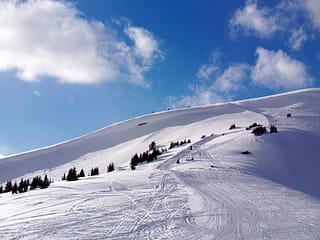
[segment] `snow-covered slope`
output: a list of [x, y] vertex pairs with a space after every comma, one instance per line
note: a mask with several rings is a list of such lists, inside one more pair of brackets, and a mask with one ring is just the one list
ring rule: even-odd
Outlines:
[[[320, 89], [309, 89], [273, 96], [231, 103], [170, 111], [143, 116], [113, 125], [76, 139], [50, 147], [16, 155], [0, 160], [0, 182], [4, 182], [8, 179], [23, 178], [45, 173], [56, 181], [48, 189], [38, 190], [16, 195], [0, 194], [0, 239], [109, 239], [303, 239], [320, 239], [320, 173]], [[147, 150], [151, 141], [155, 141], [159, 147], [168, 147], [171, 141], [179, 141], [190, 138], [192, 142], [169, 150], [152, 163], [139, 165], [135, 171], [130, 170], [129, 163], [133, 154]], [[76, 182], [60, 181], [62, 175], [72, 166], [88, 171], [97, 165], [103, 174], [95, 177], [87, 177]], [[273, 124], [278, 127], [278, 134], [268, 134], [257, 137], [245, 128], [255, 122], [268, 127]], [[116, 165], [116, 171], [106, 174], [106, 166], [112, 162]], [[236, 124], [236, 129], [228, 130], [231, 124]], [[240, 154], [249, 150], [252, 154]], [[180, 164], [176, 164], [176, 159], [180, 159]], [[293, 117], [286, 117], [289, 112]], [[192, 157], [194, 161], [186, 161]]]

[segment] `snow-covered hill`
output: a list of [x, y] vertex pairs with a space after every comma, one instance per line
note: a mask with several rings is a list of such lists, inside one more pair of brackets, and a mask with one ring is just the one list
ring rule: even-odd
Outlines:
[[[48, 188], [14, 195], [10, 193], [0, 194], [0, 239], [7, 239], [215, 239], [320, 239], [320, 157], [320, 89], [308, 89], [267, 97], [237, 102], [161, 112], [140, 117], [116, 124], [79, 138], [53, 146], [13, 156], [0, 160], [0, 182], [46, 174], [56, 181]], [[160, 148], [168, 148], [171, 141], [179, 141], [190, 138], [191, 142], [168, 150], [151, 163], [138, 165], [136, 170], [130, 170], [129, 163], [133, 155], [147, 150], [150, 143], [154, 140]], [[62, 175], [74, 166], [88, 171], [93, 167], [98, 166], [102, 174], [98, 176], [86, 177], [75, 182], [60, 181]], [[278, 129], [278, 133], [255, 136], [245, 128], [255, 122], [268, 127], [275, 125]], [[106, 174], [107, 164], [115, 163], [116, 171]], [[236, 125], [236, 129], [228, 130], [232, 124]], [[241, 154], [247, 150], [250, 154]], [[180, 158], [180, 164], [175, 163]]]

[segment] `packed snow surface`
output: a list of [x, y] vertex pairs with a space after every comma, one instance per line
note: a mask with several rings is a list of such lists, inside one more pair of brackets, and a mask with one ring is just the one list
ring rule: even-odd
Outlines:
[[[10, 193], [0, 194], [0, 239], [220, 239], [320, 239], [320, 89], [308, 89], [280, 95], [224, 104], [168, 111], [147, 115], [116, 124], [79, 138], [53, 146], [5, 158], [0, 160], [0, 182], [4, 183], [8, 179], [30, 178], [34, 176], [46, 174], [55, 181], [50, 187], [13, 195]], [[154, 140], [159, 148], [168, 148], [171, 141], [180, 141], [190, 139], [191, 143], [178, 146], [165, 152], [154, 161], [150, 163], [139, 164], [135, 170], [131, 170], [129, 165], [131, 157], [148, 149], [150, 143]], [[97, 176], [88, 176], [74, 182], [61, 181], [61, 176], [74, 166], [79, 170], [83, 168], [87, 173], [93, 167], [99, 167], [101, 174]], [[245, 128], [255, 122], [268, 128], [274, 124], [278, 129], [278, 133], [255, 136]], [[113, 161], [117, 170], [106, 173], [107, 165]], [[233, 123], [237, 128], [228, 130]]]

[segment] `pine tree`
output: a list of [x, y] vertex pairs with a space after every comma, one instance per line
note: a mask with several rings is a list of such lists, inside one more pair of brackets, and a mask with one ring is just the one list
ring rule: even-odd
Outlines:
[[44, 178], [44, 179], [40, 187], [42, 189], [49, 187], [50, 183], [49, 179], [48, 178], [46, 174]]
[[270, 129], [270, 133], [277, 133], [277, 127], [276, 127], [273, 125], [271, 125]]
[[83, 169], [81, 169], [80, 173], [78, 175], [79, 179], [81, 177], [85, 177], [85, 174]]
[[156, 144], [155, 141], [154, 142], [153, 140], [149, 146], [149, 151], [151, 151], [155, 149], [156, 148]]
[[110, 172], [114, 171], [114, 163], [113, 162], [109, 164], [107, 168], [107, 172]]
[[4, 192], [8, 192], [12, 191], [12, 181], [10, 180], [8, 180], [6, 184]]
[[74, 168], [70, 168], [68, 173], [67, 176], [67, 181], [74, 181], [78, 180], [77, 172], [75, 166]]
[[24, 181], [22, 177], [21, 180], [19, 184], [18, 189], [19, 193], [23, 193], [24, 191]]
[[18, 186], [16, 181], [12, 187], [12, 194], [17, 194], [18, 192]]

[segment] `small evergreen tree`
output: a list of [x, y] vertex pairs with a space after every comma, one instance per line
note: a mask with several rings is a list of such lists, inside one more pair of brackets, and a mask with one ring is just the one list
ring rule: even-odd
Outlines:
[[25, 180], [24, 179], [23, 188], [23, 192], [27, 192], [28, 190], [28, 188], [30, 184], [29, 179]]
[[80, 173], [78, 175], [79, 178], [84, 177], [85, 177], [85, 174], [83, 169], [81, 169]]
[[155, 149], [156, 149], [156, 145], [155, 140], [154, 142], [153, 140], [149, 146], [149, 151], [151, 151]]
[[131, 159], [130, 165], [132, 170], [135, 170], [135, 166], [138, 164], [139, 160], [138, 154], [136, 153]]
[[44, 178], [44, 179], [41, 184], [40, 188], [43, 189], [49, 187], [50, 183], [49, 179], [48, 178], [46, 174]]
[[114, 171], [114, 163], [113, 162], [109, 164], [107, 168], [107, 172], [110, 172]]
[[229, 128], [229, 130], [235, 129], [236, 127], [235, 123], [234, 125], [233, 123]]
[[276, 127], [273, 125], [271, 125], [270, 129], [270, 133], [277, 133], [277, 127]]
[[77, 172], [75, 166], [74, 168], [70, 168], [68, 173], [67, 176], [67, 181], [74, 181], [78, 180]]
[[12, 190], [12, 181], [10, 180], [8, 180], [6, 184], [4, 192], [6, 193], [7, 192], [11, 192]]
[[4, 186], [0, 185], [0, 194], [4, 193], [3, 192], [3, 187]]
[[28, 191], [27, 190], [25, 186], [26, 182], [25, 179], [24, 181], [22, 177], [21, 180], [18, 186], [18, 192], [21, 193]]
[[16, 181], [12, 187], [12, 194], [17, 194], [18, 192], [18, 185]]

